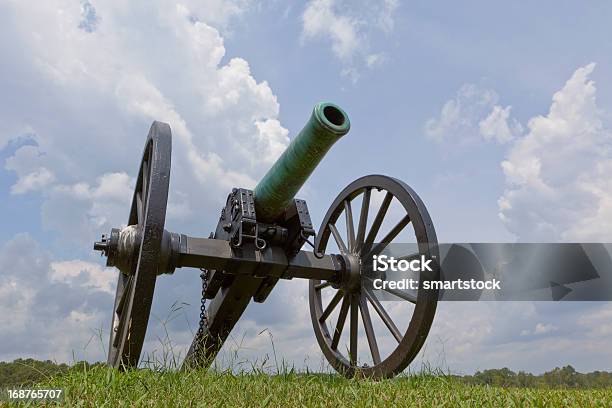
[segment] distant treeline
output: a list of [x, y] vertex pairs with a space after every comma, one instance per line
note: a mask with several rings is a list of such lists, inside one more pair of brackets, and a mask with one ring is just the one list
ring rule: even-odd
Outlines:
[[[466, 384], [495, 386], [500, 387], [556, 388], [562, 387], [573, 388], [595, 388], [612, 387], [612, 372], [597, 371], [589, 373], [579, 373], [570, 365], [562, 368], [557, 368], [540, 375], [535, 375], [521, 371], [516, 373], [507, 368], [479, 371], [472, 375], [459, 376], [455, 375], [449, 376]], [[70, 366], [65, 364], [57, 364], [51, 361], [40, 361], [32, 359], [18, 359], [12, 362], [0, 362], [0, 389], [15, 386], [27, 386], [44, 380], [53, 376], [65, 373], [70, 370], [81, 370], [104, 364], [98, 363], [79, 362]]]
[[562, 387], [573, 388], [595, 388], [612, 387], [612, 372], [596, 371], [589, 373], [579, 373], [571, 366], [569, 365], [562, 368], [557, 368], [540, 375], [535, 375], [521, 371], [516, 373], [507, 368], [478, 371], [473, 375], [459, 376], [452, 376], [463, 382], [469, 384], [486, 385], [503, 387], [556, 388]]
[[33, 359], [18, 359], [11, 362], [0, 362], [0, 389], [15, 386], [24, 386], [33, 384], [39, 382], [56, 375], [65, 373], [71, 369], [77, 369], [88, 368], [94, 365], [100, 365], [101, 363], [91, 364], [83, 361], [70, 366], [66, 364], [57, 364], [49, 360], [45, 361], [41, 361]]

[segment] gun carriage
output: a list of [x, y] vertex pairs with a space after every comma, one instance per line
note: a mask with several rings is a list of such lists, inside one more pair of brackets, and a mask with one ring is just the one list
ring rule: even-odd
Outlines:
[[[415, 192], [401, 180], [381, 175], [364, 176], [349, 184], [333, 202], [316, 234], [305, 201], [294, 198], [297, 192], [334, 143], [350, 130], [349, 118], [341, 108], [331, 103], [318, 103], [309, 121], [253, 190], [235, 187], [228, 196], [215, 230], [206, 239], [164, 230], [169, 184], [171, 156], [171, 130], [168, 124], [154, 121], [147, 136], [126, 228], [114, 229], [93, 247], [107, 257], [107, 265], [119, 269], [110, 336], [108, 364], [123, 369], [137, 366], [144, 342], [157, 276], [172, 273], [178, 268], [197, 268], [202, 270], [202, 310], [199, 328], [183, 364], [187, 368], [209, 366], [250, 302], [264, 302], [280, 279], [308, 279], [310, 315], [318, 344], [329, 363], [342, 375], [387, 378], [400, 373], [415, 357], [425, 341], [435, 313], [438, 295], [436, 291], [419, 290], [415, 295], [399, 292], [394, 294], [413, 305], [411, 314], [402, 317], [408, 322], [405, 330], [400, 330], [383, 305], [363, 283], [367, 259], [380, 252], [397, 237], [403, 229], [411, 224], [420, 253], [435, 258], [437, 243], [434, 227], [425, 206]], [[381, 353], [374, 327], [372, 308], [394, 341], [388, 353]], [[385, 235], [381, 231], [392, 201], [399, 203], [404, 215]], [[383, 197], [377, 211], [371, 211], [373, 191]], [[439, 270], [432, 273], [422, 273], [418, 279], [438, 279]], [[339, 253], [326, 253], [331, 237]], [[339, 345], [343, 331], [349, 343], [345, 350]], [[312, 237], [313, 251], [301, 249]], [[204, 308], [207, 298], [211, 302]]]

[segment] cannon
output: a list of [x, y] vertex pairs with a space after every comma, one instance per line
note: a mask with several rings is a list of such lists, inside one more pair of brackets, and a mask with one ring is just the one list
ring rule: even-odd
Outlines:
[[[208, 237], [194, 237], [164, 230], [171, 165], [171, 130], [169, 125], [155, 121], [150, 128], [142, 157], [126, 227], [113, 229], [93, 246], [106, 257], [106, 264], [119, 270], [110, 334], [108, 364], [121, 370], [138, 366], [145, 337], [157, 276], [172, 273], [179, 268], [195, 268], [201, 271], [202, 297], [199, 328], [183, 363], [184, 368], [208, 367], [251, 301], [264, 302], [280, 279], [309, 279], [309, 309], [316, 339], [326, 359], [335, 370], [348, 377], [390, 378], [404, 370], [421, 349], [434, 318], [438, 297], [437, 291], [419, 290], [412, 294], [389, 290], [410, 306], [400, 315], [401, 325], [363, 282], [369, 259], [389, 245], [408, 227], [420, 253], [435, 258], [437, 254], [437, 239], [432, 221], [421, 199], [408, 185], [398, 179], [381, 175], [370, 175], [357, 179], [340, 192], [325, 215], [319, 230], [315, 233], [306, 202], [294, 196], [335, 142], [349, 132], [350, 124], [347, 114], [336, 104], [320, 103], [315, 106], [308, 122], [253, 190], [236, 187], [229, 193], [215, 229]], [[438, 279], [439, 269], [419, 275], [420, 281]], [[302, 250], [305, 244], [312, 246], [312, 250]], [[379, 347], [381, 337], [387, 348]], [[389, 221], [391, 214], [398, 219]]]

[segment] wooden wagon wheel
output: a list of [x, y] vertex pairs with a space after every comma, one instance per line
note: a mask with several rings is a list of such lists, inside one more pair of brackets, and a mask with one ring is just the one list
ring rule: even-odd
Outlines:
[[[121, 234], [135, 240], [132, 254], [108, 254], [108, 265], [116, 265], [120, 270], [117, 286], [110, 336], [108, 359], [108, 365], [123, 369], [137, 366], [143, 345], [150, 313], [156, 280], [160, 263], [160, 251], [163, 236], [168, 194], [171, 159], [171, 129], [166, 123], [154, 122], [151, 127], [146, 142], [134, 193], [127, 227], [133, 230], [133, 234]], [[104, 243], [97, 243], [97, 249], [104, 249], [99, 246]], [[119, 235], [118, 230], [112, 232]]]
[[[322, 282], [318, 280], [310, 280], [309, 297], [311, 317], [317, 340], [326, 358], [333, 368], [348, 377], [361, 376], [376, 378], [389, 378], [401, 372], [415, 357], [425, 341], [435, 314], [438, 292], [433, 290], [418, 290], [416, 296], [399, 292], [393, 293], [414, 305], [412, 316], [405, 316], [409, 321], [406, 330], [402, 333], [383, 305], [370, 290], [363, 286], [363, 267], [374, 253], [378, 253], [394, 240], [405, 227], [412, 224], [420, 253], [429, 257], [438, 256], [436, 234], [430, 217], [423, 203], [414, 191], [404, 183], [396, 179], [378, 175], [371, 175], [356, 180], [342, 191], [328, 210], [315, 241], [315, 252], [324, 253], [330, 237], [334, 239], [344, 259], [351, 264], [352, 276], [344, 277], [341, 282]], [[396, 346], [385, 356], [379, 349], [369, 305], [373, 308], [395, 340]], [[395, 226], [380, 240], [376, 239], [393, 200], [397, 200], [405, 212]], [[373, 365], [361, 365], [358, 353], [360, 314]], [[371, 193], [373, 189], [385, 192], [385, 196], [367, 232]], [[339, 343], [348, 316], [349, 322], [349, 348], [344, 353]], [[361, 209], [355, 230], [351, 204], [357, 197], [361, 197]], [[420, 287], [424, 280], [434, 280], [439, 278], [439, 268], [434, 268], [434, 274], [419, 274]], [[346, 226], [346, 233], [339, 231], [335, 224], [343, 213]], [[323, 291], [334, 293], [329, 303], [323, 304]], [[341, 304], [337, 320], [331, 323], [332, 312]], [[330, 331], [328, 324], [334, 325]]]

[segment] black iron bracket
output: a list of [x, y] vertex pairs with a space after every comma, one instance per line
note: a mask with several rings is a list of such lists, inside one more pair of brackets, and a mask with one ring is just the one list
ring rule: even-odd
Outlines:
[[258, 250], [263, 250], [266, 246], [266, 241], [259, 237], [259, 227], [256, 216], [255, 207], [255, 203], [252, 190], [240, 188], [234, 188], [228, 198], [225, 209], [222, 213], [222, 217], [229, 215], [229, 220], [220, 220], [223, 224], [223, 228], [229, 235], [229, 240], [232, 246], [239, 248], [246, 242], [252, 242]]

